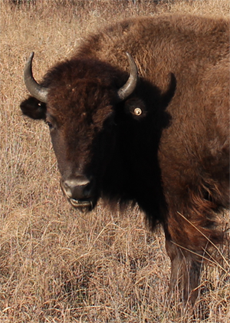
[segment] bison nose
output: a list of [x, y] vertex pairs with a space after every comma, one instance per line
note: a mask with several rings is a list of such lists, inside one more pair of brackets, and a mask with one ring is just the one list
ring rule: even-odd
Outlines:
[[77, 200], [86, 199], [90, 197], [90, 181], [84, 175], [80, 175], [74, 178], [71, 178], [61, 182], [61, 186], [66, 196], [70, 199], [75, 199]]

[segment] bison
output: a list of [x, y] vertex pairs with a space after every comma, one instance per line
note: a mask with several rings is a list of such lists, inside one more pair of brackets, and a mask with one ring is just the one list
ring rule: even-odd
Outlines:
[[33, 119], [42, 119], [47, 123], [61, 176], [61, 189], [73, 207], [87, 211], [93, 210], [101, 196], [112, 205], [117, 204], [124, 206], [136, 202], [146, 215], [146, 220], [152, 230], [159, 224], [163, 225], [166, 241], [166, 249], [171, 261], [171, 287], [180, 284], [184, 301], [190, 299], [194, 304], [197, 294], [203, 257], [208, 258], [210, 247], [223, 241], [224, 233], [219, 227], [217, 217], [220, 211], [229, 208], [229, 88], [230, 82], [229, 69], [229, 19], [186, 15], [162, 15], [164, 16], [134, 18], [119, 22], [85, 38], [80, 44], [71, 58], [57, 64], [47, 72], [40, 84], [36, 82], [32, 73], [32, 54], [26, 64], [24, 72], [24, 81], [31, 96], [20, 104], [23, 114]]

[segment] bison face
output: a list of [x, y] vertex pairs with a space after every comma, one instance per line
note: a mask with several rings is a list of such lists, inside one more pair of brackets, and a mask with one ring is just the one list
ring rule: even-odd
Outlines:
[[[110, 162], [111, 152], [113, 148], [114, 136], [113, 114], [111, 105], [104, 105], [100, 107], [100, 103], [96, 100], [91, 103], [92, 97], [95, 98], [97, 92], [100, 92], [97, 85], [90, 84], [87, 92], [92, 94], [84, 98], [77, 90], [69, 101], [62, 102], [62, 99], [56, 93], [53, 98], [51, 90], [50, 95], [51, 97], [47, 105], [46, 118], [45, 120], [49, 128], [54, 151], [56, 156], [61, 177], [60, 183], [63, 192], [72, 206], [80, 208], [83, 210], [91, 210], [95, 205], [100, 194], [100, 179], [103, 178], [107, 166]], [[78, 100], [79, 94], [84, 102], [80, 105]], [[62, 107], [60, 112], [58, 105]], [[74, 98], [77, 98], [76, 102]]]
[[[27, 88], [32, 96], [21, 103], [21, 109], [24, 114], [34, 119], [43, 119], [48, 125], [53, 146], [61, 176], [61, 186], [62, 190], [72, 206], [86, 210], [92, 210], [101, 194], [103, 184], [109, 182], [108, 177], [113, 177], [113, 171], [107, 172], [108, 167], [117, 167], [116, 153], [119, 134], [118, 127], [115, 120], [115, 107], [123, 105], [125, 101], [135, 90], [137, 82], [137, 68], [129, 54], [130, 75], [127, 81], [127, 72], [121, 72], [107, 64], [90, 60], [72, 60], [61, 63], [48, 72], [41, 86], [34, 79], [32, 73], [32, 54], [25, 67], [24, 78]], [[143, 112], [141, 107], [132, 107], [129, 113], [138, 118]]]

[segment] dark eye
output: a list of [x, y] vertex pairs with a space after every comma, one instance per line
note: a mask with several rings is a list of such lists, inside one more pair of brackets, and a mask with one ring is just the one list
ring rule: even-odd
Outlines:
[[51, 131], [51, 128], [52, 130], [53, 126], [51, 122], [47, 121], [46, 122], [46, 123]]

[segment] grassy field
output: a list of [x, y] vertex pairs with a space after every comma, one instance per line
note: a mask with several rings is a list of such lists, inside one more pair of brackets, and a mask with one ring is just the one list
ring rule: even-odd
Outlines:
[[[144, 1], [134, 4], [130, 1], [75, 1], [69, 2], [37, 0], [37, 5], [28, 5], [29, 1], [15, 6], [8, 0], [1, 0], [1, 43], [0, 66], [1, 83], [0, 134], [0, 167], [1, 171], [0, 184], [0, 323], [33, 323], [54, 322], [66, 323], [77, 322], [124, 323], [192, 322], [225, 323], [230, 319], [230, 283], [229, 266], [224, 262], [225, 273], [216, 266], [205, 270], [201, 282], [203, 293], [198, 298], [193, 316], [190, 311], [180, 314], [180, 303], [176, 296], [171, 300], [167, 295], [170, 270], [170, 263], [165, 251], [163, 234], [160, 229], [154, 233], [150, 233], [144, 225], [143, 216], [137, 207], [122, 214], [118, 211], [113, 214], [100, 203], [95, 211], [85, 215], [73, 210], [62, 195], [59, 186], [59, 176], [46, 125], [41, 122], [34, 122], [22, 117], [19, 107], [20, 102], [28, 95], [23, 82], [23, 71], [25, 60], [31, 51], [35, 51], [34, 69], [36, 79], [40, 80], [46, 70], [59, 60], [70, 55], [84, 35], [109, 23], [126, 17], [142, 15], [158, 15], [164, 12], [187, 12], [202, 15], [224, 16], [229, 15], [230, 7], [229, 0], [164, 1], [159, 6], [150, 1]], [[224, 249], [226, 260], [229, 256], [229, 246]]]

